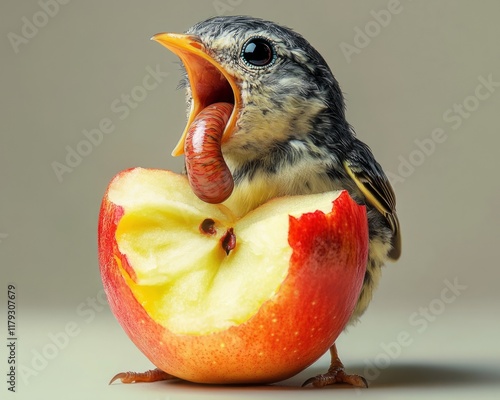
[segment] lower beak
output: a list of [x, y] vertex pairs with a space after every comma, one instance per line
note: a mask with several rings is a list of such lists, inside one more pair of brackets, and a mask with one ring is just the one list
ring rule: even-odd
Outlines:
[[192, 105], [186, 127], [178, 143], [172, 153], [175, 157], [184, 153], [184, 144], [189, 127], [198, 114], [209, 105], [218, 102], [228, 102], [233, 104], [233, 110], [222, 135], [222, 144], [232, 136], [234, 131], [241, 101], [240, 92], [235, 79], [216, 61], [205, 51], [205, 47], [197, 36], [192, 35], [168, 33], [158, 33], [151, 38], [166, 47], [178, 56], [184, 64], [189, 79], [192, 95]]

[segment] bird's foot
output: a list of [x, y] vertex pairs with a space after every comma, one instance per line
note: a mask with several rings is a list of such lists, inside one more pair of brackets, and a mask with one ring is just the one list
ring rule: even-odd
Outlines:
[[152, 382], [167, 380], [177, 379], [176, 377], [157, 368], [155, 369], [140, 373], [136, 372], [124, 372], [116, 374], [110, 381], [109, 384], [111, 384], [116, 380], [120, 379], [122, 383]]
[[344, 366], [339, 357], [337, 351], [335, 343], [330, 349], [331, 357], [331, 364], [327, 372], [327, 373], [315, 376], [305, 381], [302, 387], [312, 384], [315, 387], [322, 387], [333, 384], [348, 384], [358, 388], [367, 388], [368, 386], [366, 379], [361, 376], [353, 374], [347, 374], [344, 369]]
[[346, 374], [343, 368], [335, 368], [337, 369], [330, 368], [327, 373], [315, 376], [305, 381], [302, 387], [312, 384], [312, 386], [320, 388], [327, 385], [336, 384], [348, 384], [360, 388], [367, 388], [368, 386], [366, 379], [361, 376], [353, 374]]

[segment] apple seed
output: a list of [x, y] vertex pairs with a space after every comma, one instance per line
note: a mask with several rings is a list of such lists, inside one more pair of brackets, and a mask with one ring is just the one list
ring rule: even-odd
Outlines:
[[233, 228], [229, 228], [225, 235], [221, 238], [221, 244], [227, 255], [229, 255], [230, 251], [234, 249], [236, 245], [236, 236], [233, 231]]
[[207, 234], [212, 235], [216, 234], [215, 223], [215, 222], [213, 219], [207, 218], [201, 223], [199, 228], [201, 232]]

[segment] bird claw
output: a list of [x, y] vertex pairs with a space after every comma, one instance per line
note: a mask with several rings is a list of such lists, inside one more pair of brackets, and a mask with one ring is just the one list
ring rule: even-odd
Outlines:
[[110, 381], [109, 384], [110, 385], [115, 381], [119, 379], [123, 383], [127, 384], [131, 383], [148, 382], [154, 382], [158, 381], [176, 379], [176, 377], [157, 368], [155, 369], [140, 373], [136, 372], [124, 372], [116, 374]]
[[330, 370], [326, 373], [310, 378], [303, 383], [302, 387], [312, 384], [312, 386], [319, 388], [323, 387], [327, 385], [336, 384], [348, 384], [360, 388], [368, 388], [368, 383], [364, 377], [357, 375], [353, 374], [349, 375], [345, 373], [344, 369], [333, 369], [335, 370]]

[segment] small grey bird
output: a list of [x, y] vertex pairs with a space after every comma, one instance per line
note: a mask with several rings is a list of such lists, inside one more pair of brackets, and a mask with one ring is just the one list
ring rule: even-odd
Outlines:
[[[401, 252], [401, 239], [394, 192], [385, 174], [367, 145], [357, 139], [353, 129], [346, 120], [344, 98], [338, 83], [323, 57], [298, 33], [269, 21], [243, 16], [225, 16], [212, 18], [194, 25], [184, 35], [159, 34], [152, 38], [176, 53], [183, 61], [187, 74], [184, 84], [187, 91], [188, 113], [188, 126], [205, 107], [217, 102], [231, 103], [234, 109], [222, 135], [222, 153], [234, 180], [234, 190], [240, 202], [230, 206], [243, 214], [276, 196], [305, 194], [346, 189], [357, 202], [367, 206], [369, 230], [369, 256], [362, 290], [351, 323], [357, 320], [367, 308], [381, 275], [381, 267], [387, 259], [397, 260]], [[361, 387], [367, 386], [366, 380], [360, 376], [347, 374], [339, 358], [335, 344], [331, 347], [332, 362], [328, 372], [307, 380], [304, 385], [324, 386], [335, 383], [346, 383]], [[124, 382], [157, 380], [173, 378], [159, 371], [147, 374], [117, 375]], [[183, 154], [187, 128], [173, 155]]]

